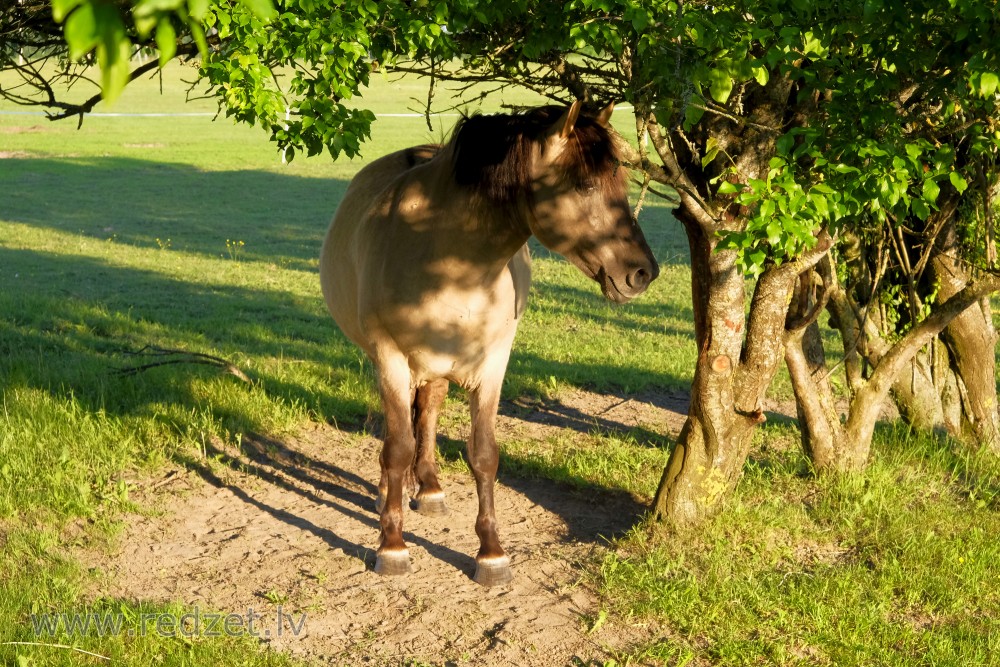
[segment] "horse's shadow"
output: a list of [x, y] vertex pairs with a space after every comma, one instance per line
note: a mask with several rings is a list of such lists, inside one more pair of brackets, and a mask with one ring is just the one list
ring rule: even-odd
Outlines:
[[[317, 505], [327, 507], [371, 529], [373, 537], [381, 530], [375, 508], [376, 485], [352, 472], [292, 449], [285, 443], [257, 434], [243, 434], [239, 452], [228, 451], [210, 443], [205, 446], [205, 458], [214, 460], [235, 471], [250, 475], [284, 491], [297, 494]], [[287, 510], [276, 507], [261, 500], [227, 475], [228, 479], [223, 479], [202, 459], [186, 459], [181, 462], [216, 488], [225, 488], [245, 503], [291, 526], [308, 532], [323, 540], [327, 545], [361, 561], [369, 571], [374, 569], [376, 555], [374, 549], [341, 537], [334, 531]], [[431, 556], [448, 564], [471, 577], [475, 569], [475, 562], [472, 556], [429, 541], [416, 534], [404, 532], [405, 541], [425, 549]]]
[[[304, 452], [305, 448], [257, 434], [243, 434], [238, 450], [219, 444], [206, 443], [203, 458], [186, 458], [179, 461], [214, 486], [227, 489], [242, 501], [290, 526], [313, 534], [331, 547], [359, 560], [370, 570], [374, 569], [375, 553], [374, 548], [343, 537], [334, 528], [320, 525], [294, 512], [269, 504], [239, 481], [240, 475], [221, 475], [206, 461], [210, 460], [287, 492], [297, 494], [316, 505], [326, 507], [369, 528], [373, 545], [381, 528], [375, 508], [376, 485], [373, 481], [322, 458]], [[552, 481], [552, 472], [540, 464], [503, 451], [501, 446], [500, 481], [504, 486], [560, 518], [566, 530], [558, 539], [567, 542], [601, 543], [622, 535], [636, 524], [647, 510], [647, 506], [626, 491], [578, 478], [567, 481]], [[653, 447], [666, 447], [664, 436], [605, 417], [589, 415], [559, 402], [546, 402], [543, 409], [505, 401], [500, 412], [531, 422], [542, 423], [583, 432], [629, 433], [640, 443]], [[475, 569], [474, 554], [462, 553], [409, 531], [403, 534], [407, 542], [423, 549], [433, 558], [448, 564], [471, 578]], [[465, 442], [439, 433], [437, 442], [441, 458], [452, 462], [465, 459]], [[338, 425], [346, 432], [371, 432], [373, 422], [369, 421]]]

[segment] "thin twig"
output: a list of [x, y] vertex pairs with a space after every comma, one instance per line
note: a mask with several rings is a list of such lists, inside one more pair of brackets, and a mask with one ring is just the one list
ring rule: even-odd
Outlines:
[[648, 172], [644, 174], [644, 178], [633, 214], [633, 220], [637, 220], [642, 209], [647, 192], [648, 192], [651, 178]]

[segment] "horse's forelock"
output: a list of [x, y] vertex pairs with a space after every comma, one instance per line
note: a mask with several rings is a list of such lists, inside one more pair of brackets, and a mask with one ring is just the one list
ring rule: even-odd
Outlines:
[[[498, 115], [475, 115], [463, 118], [457, 126], [452, 139], [454, 150], [453, 172], [456, 183], [474, 189], [495, 205], [506, 206], [514, 204], [519, 194], [530, 186], [531, 146], [544, 141], [548, 131], [563, 113], [564, 107], [552, 105], [536, 108], [520, 114]], [[591, 117], [581, 116], [575, 125], [570, 148], [563, 153], [558, 162], [575, 186], [593, 181], [605, 184], [616, 177], [619, 160], [607, 130]]]
[[621, 162], [614, 143], [607, 129], [590, 117], [580, 117], [570, 138], [571, 142], [569, 149], [564, 152], [560, 159], [560, 166], [566, 170], [570, 181], [577, 185], [591, 184], [602, 189], [612, 187], [622, 181], [624, 175], [619, 169]]

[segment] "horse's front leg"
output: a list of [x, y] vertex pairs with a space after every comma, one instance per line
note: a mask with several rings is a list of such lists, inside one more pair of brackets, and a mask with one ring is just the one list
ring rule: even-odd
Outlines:
[[476, 526], [481, 545], [475, 561], [477, 565], [474, 580], [483, 586], [494, 586], [509, 583], [512, 578], [509, 558], [500, 545], [494, 503], [494, 488], [499, 459], [495, 433], [495, 424], [498, 408], [500, 387], [498, 382], [496, 386], [484, 387], [473, 391], [470, 398], [472, 425], [468, 446], [468, 456], [477, 487], [479, 502], [479, 509]]
[[381, 575], [401, 575], [410, 571], [408, 551], [402, 535], [403, 525], [403, 494], [404, 478], [412, 466], [415, 452], [415, 438], [412, 430], [411, 411], [412, 397], [408, 370], [405, 365], [397, 372], [393, 372], [391, 368], [379, 369], [379, 386], [386, 423], [385, 437], [380, 459], [382, 475], [379, 487], [381, 537], [374, 570]]

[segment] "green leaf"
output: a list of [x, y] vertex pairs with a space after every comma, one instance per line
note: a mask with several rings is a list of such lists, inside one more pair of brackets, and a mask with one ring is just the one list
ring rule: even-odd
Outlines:
[[742, 190], [742, 186], [732, 183], [728, 181], [723, 181], [719, 186], [717, 193], [723, 195], [736, 194]]
[[793, 134], [787, 133], [777, 139], [776, 144], [779, 154], [787, 154], [791, 149], [794, 144], [795, 138]]
[[994, 95], [1000, 85], [1000, 76], [992, 72], [983, 72], [980, 76], [979, 92], [982, 97], [990, 97]]
[[769, 80], [769, 70], [764, 67], [754, 67], [752, 70], [754, 77], [758, 84], [762, 86], [766, 86]]
[[720, 148], [715, 137], [714, 136], [709, 138], [706, 146], [706, 151], [701, 160], [702, 167], [704, 167], [711, 163], [717, 156]]
[[635, 7], [631, 14], [631, 20], [634, 30], [638, 33], [640, 33], [646, 29], [650, 23], [650, 16], [642, 7]]
[[954, 188], [961, 194], [968, 188], [968, 182], [960, 173], [952, 171], [949, 175], [949, 179]]
[[827, 48], [823, 45], [821, 40], [815, 36], [813, 32], [807, 31], [803, 36], [803, 54], [808, 55], [825, 56], [827, 52]]
[[689, 104], [685, 109], [684, 113], [685, 115], [685, 121], [684, 125], [686, 130], [689, 130], [697, 124], [703, 116], [706, 111], [702, 108]]
[[130, 60], [132, 48], [131, 40], [127, 36], [122, 36], [116, 39], [106, 33], [103, 42], [97, 46], [98, 61], [101, 67], [102, 77], [102, 96], [106, 103], [110, 104], [114, 102], [124, 89], [130, 79]]
[[728, 71], [716, 68], [709, 71], [710, 93], [713, 99], [720, 103], [725, 103], [728, 99], [731, 93], [733, 86], [733, 80]]
[[758, 215], [763, 218], [769, 218], [774, 215], [776, 207], [773, 200], [767, 199], [761, 203]]
[[776, 221], [771, 221], [766, 227], [766, 231], [768, 242], [772, 245], [777, 245], [782, 237], [782, 226]]
[[84, 0], [52, 0], [52, 8], [53, 18], [57, 23], [61, 23], [72, 10], [81, 4]]
[[97, 20], [93, 5], [87, 3], [77, 8], [67, 19], [64, 26], [64, 33], [66, 41], [69, 46], [69, 55], [72, 60], [78, 60], [91, 51], [100, 42], [101, 36], [98, 31]]
[[923, 199], [930, 203], [935, 203], [941, 188], [937, 184], [933, 179], [926, 179], [923, 184], [922, 193]]
[[912, 211], [922, 220], [926, 220], [930, 214], [930, 210], [926, 203], [921, 199], [913, 199], [911, 206]]
[[199, 21], [207, 14], [209, 6], [209, 0], [188, 0], [188, 13], [191, 18], [197, 21]]
[[820, 217], [826, 219], [829, 215], [829, 206], [826, 197], [820, 194], [814, 194], [810, 193], [810, 199], [817, 213]]
[[134, 4], [133, 16], [140, 16], [147, 17], [154, 16], [159, 13], [175, 11], [183, 8], [184, 4], [184, 0], [141, 0]]
[[199, 51], [203, 57], [208, 54], [208, 47], [204, 32], [198, 23], [190, 23], [189, 27], [193, 39], [198, 47]]
[[162, 68], [173, 58], [176, 53], [176, 32], [168, 18], [163, 18], [157, 25], [155, 38], [159, 54], [159, 63]]

